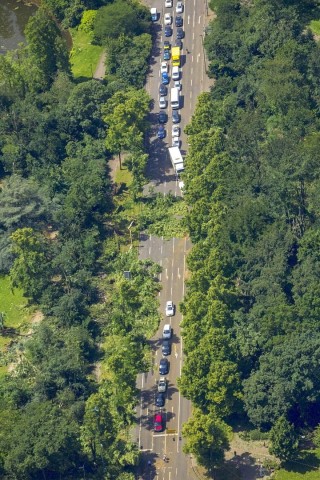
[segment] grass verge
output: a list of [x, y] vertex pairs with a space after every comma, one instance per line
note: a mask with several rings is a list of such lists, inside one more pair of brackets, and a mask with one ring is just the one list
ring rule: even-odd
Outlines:
[[75, 28], [70, 30], [73, 42], [73, 47], [71, 51], [70, 58], [71, 65], [74, 78], [80, 80], [88, 80], [93, 77], [101, 55], [104, 49], [102, 46], [94, 45], [91, 44], [91, 34]]
[[300, 452], [299, 456], [295, 461], [291, 461], [287, 463], [284, 467], [277, 471], [274, 477], [274, 480], [319, 480], [320, 476], [320, 448], [313, 450], [305, 450]]

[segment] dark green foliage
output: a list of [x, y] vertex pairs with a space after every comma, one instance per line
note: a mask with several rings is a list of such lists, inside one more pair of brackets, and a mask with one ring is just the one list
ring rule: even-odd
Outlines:
[[149, 12], [147, 8], [135, 1], [114, 0], [114, 2], [100, 9], [98, 14], [95, 19], [94, 30], [94, 40], [100, 44], [108, 44], [108, 38], [118, 38], [121, 34], [125, 34], [127, 36], [140, 35], [149, 31]]
[[285, 417], [280, 417], [275, 423], [273, 427], [270, 432], [270, 441], [271, 439], [270, 453], [275, 455], [277, 457], [282, 461], [286, 461], [295, 458], [298, 448], [298, 436], [295, 431], [294, 426], [287, 421]]

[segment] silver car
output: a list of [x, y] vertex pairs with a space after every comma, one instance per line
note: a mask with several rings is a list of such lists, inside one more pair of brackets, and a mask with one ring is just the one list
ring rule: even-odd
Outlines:
[[160, 377], [159, 381], [158, 382], [158, 392], [162, 393], [166, 392], [167, 388], [167, 381], [165, 377]]

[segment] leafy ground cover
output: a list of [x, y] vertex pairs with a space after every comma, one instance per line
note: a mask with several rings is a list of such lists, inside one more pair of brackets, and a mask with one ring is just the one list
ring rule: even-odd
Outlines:
[[88, 80], [88, 79], [92, 78], [101, 55], [103, 51], [103, 47], [101, 46], [91, 44], [92, 35], [82, 30], [81, 30], [75, 28], [70, 30], [73, 42], [73, 47], [71, 52], [70, 59], [73, 74], [76, 79]]

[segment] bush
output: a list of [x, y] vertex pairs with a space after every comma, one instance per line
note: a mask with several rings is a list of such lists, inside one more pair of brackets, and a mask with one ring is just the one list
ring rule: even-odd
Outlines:
[[88, 10], [83, 13], [79, 29], [87, 33], [93, 32], [94, 24], [96, 16], [98, 12], [97, 10]]

